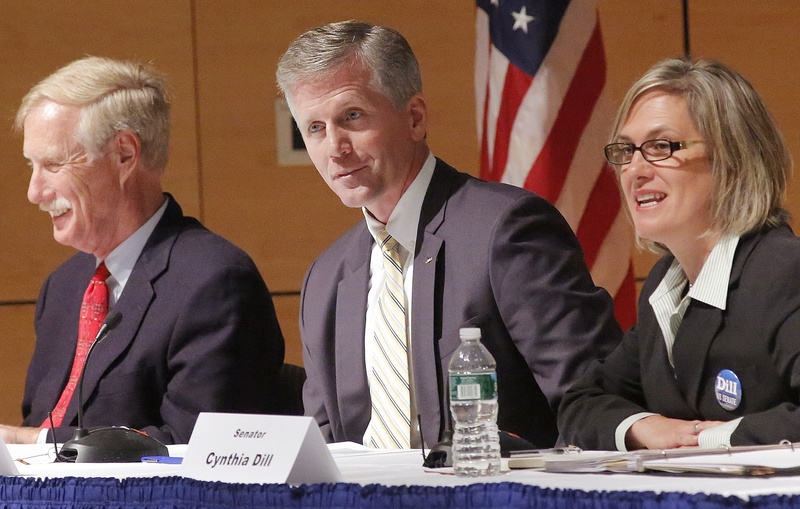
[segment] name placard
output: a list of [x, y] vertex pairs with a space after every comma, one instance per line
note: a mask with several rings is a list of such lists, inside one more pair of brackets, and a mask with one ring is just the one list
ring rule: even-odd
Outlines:
[[9, 476], [19, 475], [19, 472], [2, 437], [0, 435], [0, 475]]
[[188, 444], [180, 474], [197, 480], [245, 483], [285, 483], [296, 485], [307, 483], [340, 482], [341, 476], [316, 423], [312, 417], [217, 413], [200, 413]]

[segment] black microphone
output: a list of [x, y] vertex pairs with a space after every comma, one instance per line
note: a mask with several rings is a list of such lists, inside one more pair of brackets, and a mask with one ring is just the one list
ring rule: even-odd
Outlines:
[[[429, 453], [425, 458], [423, 466], [427, 468], [439, 468], [452, 466], [452, 452], [454, 433], [453, 418], [448, 405], [447, 418], [447, 425], [443, 433], [442, 440], [431, 448]], [[533, 450], [535, 447], [532, 443], [520, 437], [514, 433], [498, 430], [499, 442], [502, 457], [510, 457], [511, 451], [526, 450]], [[449, 404], [449, 390], [447, 400]]]
[[84, 377], [90, 356], [94, 349], [102, 340], [106, 338], [109, 333], [118, 326], [122, 319], [122, 313], [116, 310], [109, 311], [96, 336], [94, 341], [90, 346], [87, 352], [80, 378], [78, 384], [78, 412], [77, 417], [78, 421], [77, 426], [73, 440], [87, 436], [88, 432], [83, 426], [83, 403], [84, 403], [82, 391]]
[[62, 446], [59, 456], [60, 461], [93, 463], [102, 462], [139, 462], [142, 456], [152, 455], [157, 456], [169, 456], [166, 446], [143, 432], [124, 426], [113, 426], [100, 428], [89, 431], [83, 426], [83, 409], [84, 401], [82, 391], [84, 377], [91, 353], [100, 342], [107, 337], [110, 332], [118, 326], [122, 319], [122, 313], [116, 310], [110, 310], [99, 330], [94, 341], [87, 352], [80, 378], [78, 384], [78, 401], [77, 426], [73, 438]]
[[442, 440], [433, 446], [428, 454], [424, 459], [423, 466], [427, 468], [435, 468], [452, 467], [453, 426], [451, 410], [450, 409], [449, 386], [449, 378], [448, 380], [447, 395], [446, 399], [447, 403], [447, 407], [445, 410], [446, 422], [446, 426], [443, 432]]

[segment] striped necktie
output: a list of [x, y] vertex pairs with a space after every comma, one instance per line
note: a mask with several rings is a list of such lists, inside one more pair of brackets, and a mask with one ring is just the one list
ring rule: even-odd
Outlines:
[[378, 241], [382, 251], [385, 276], [385, 284], [378, 298], [375, 316], [372, 352], [372, 370], [369, 374], [369, 380], [371, 403], [371, 418], [369, 426], [371, 441], [368, 445], [375, 448], [410, 449], [410, 435], [411, 431], [407, 319], [406, 312], [407, 304], [403, 283], [403, 263], [398, 252], [398, 242], [382, 229], [378, 234]]

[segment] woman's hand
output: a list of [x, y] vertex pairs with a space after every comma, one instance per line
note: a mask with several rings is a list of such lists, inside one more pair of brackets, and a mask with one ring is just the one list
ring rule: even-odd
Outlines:
[[698, 445], [698, 436], [701, 431], [722, 424], [722, 421], [706, 421], [673, 419], [658, 415], [646, 417], [636, 422], [631, 426], [626, 435], [626, 446], [628, 450], [643, 449], [668, 449]]

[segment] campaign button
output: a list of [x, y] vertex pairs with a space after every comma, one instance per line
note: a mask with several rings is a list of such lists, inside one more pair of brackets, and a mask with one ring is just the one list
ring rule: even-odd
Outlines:
[[741, 383], [737, 375], [732, 370], [724, 369], [717, 375], [715, 383], [715, 394], [718, 402], [722, 408], [731, 411], [737, 409], [742, 400], [742, 388]]

